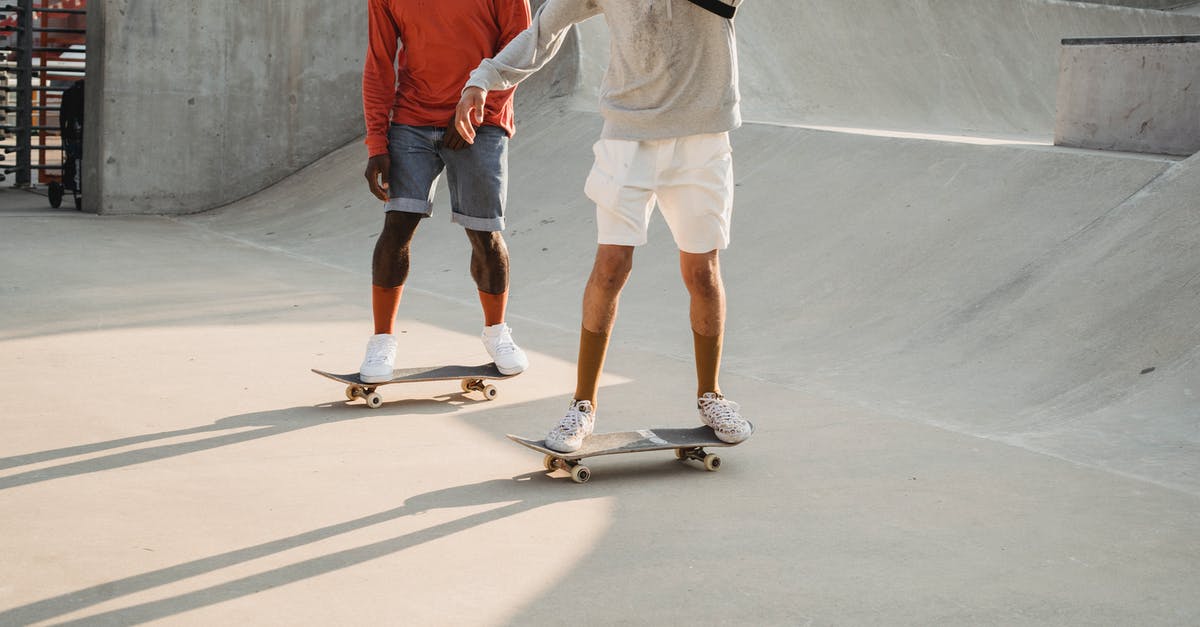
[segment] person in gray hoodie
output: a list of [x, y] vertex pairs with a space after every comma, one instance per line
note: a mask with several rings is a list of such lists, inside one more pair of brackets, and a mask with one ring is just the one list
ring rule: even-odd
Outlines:
[[[491, 59], [484, 59], [469, 77], [456, 110], [455, 124], [462, 138], [473, 142], [475, 127], [481, 123], [488, 92], [510, 88], [540, 69], [555, 55], [572, 25], [597, 15], [604, 15], [611, 37], [609, 66], [602, 85], [600, 109], [604, 124], [600, 140], [594, 145], [595, 161], [585, 185], [585, 194], [596, 203], [598, 243], [593, 269], [584, 293], [576, 392], [565, 415], [546, 436], [547, 447], [563, 452], [578, 450], [595, 425], [598, 382], [616, 315], [621, 291], [631, 273], [634, 248], [647, 242], [647, 228], [656, 200], [680, 251], [681, 274], [689, 293], [697, 377], [697, 405], [700, 417], [724, 442], [739, 442], [750, 436], [753, 428], [740, 414], [739, 406], [722, 395], [718, 383], [726, 307], [718, 253], [729, 245], [734, 184], [728, 132], [741, 125], [734, 22], [686, 0], [547, 0], [533, 17], [531, 25]], [[737, 8], [741, 0], [726, 3]]]

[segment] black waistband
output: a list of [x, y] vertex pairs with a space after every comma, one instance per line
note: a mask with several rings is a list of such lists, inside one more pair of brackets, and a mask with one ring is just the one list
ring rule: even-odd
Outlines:
[[718, 0], [689, 0], [690, 2], [722, 17], [728, 19], [732, 19], [736, 11], [736, 7], [724, 3]]

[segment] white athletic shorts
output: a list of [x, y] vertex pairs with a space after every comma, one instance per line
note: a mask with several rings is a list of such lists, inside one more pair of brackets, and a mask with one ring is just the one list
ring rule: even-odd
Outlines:
[[598, 243], [638, 247], [646, 243], [648, 226], [656, 200], [680, 250], [689, 253], [705, 253], [726, 248], [729, 243], [734, 187], [731, 147], [727, 132], [648, 141], [602, 139], [594, 145], [595, 162], [585, 185], [585, 193], [597, 206]]

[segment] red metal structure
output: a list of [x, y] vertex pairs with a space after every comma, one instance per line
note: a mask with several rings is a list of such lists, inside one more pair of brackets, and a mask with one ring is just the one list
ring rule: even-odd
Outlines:
[[14, 175], [16, 187], [34, 186], [33, 172], [38, 172], [36, 183], [57, 185], [61, 201], [64, 154], [58, 115], [63, 93], [74, 82], [83, 79], [85, 73], [87, 0], [21, 0], [0, 8], [0, 51], [3, 55], [1, 83], [3, 122], [4, 173]]

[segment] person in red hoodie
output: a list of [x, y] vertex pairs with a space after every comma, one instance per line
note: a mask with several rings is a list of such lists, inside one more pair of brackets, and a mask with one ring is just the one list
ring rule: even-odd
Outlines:
[[363, 100], [368, 158], [365, 174], [371, 193], [385, 203], [385, 222], [374, 249], [372, 269], [372, 300], [375, 331], [369, 340], [359, 375], [365, 383], [391, 380], [398, 348], [393, 326], [409, 268], [410, 244], [420, 220], [431, 215], [435, 187], [443, 170], [447, 171], [453, 222], [464, 227], [472, 248], [470, 271], [476, 284], [484, 315], [483, 344], [502, 374], [517, 374], [526, 368], [529, 360], [513, 340], [505, 319], [508, 298], [509, 256], [502, 233], [507, 189], [507, 142], [514, 131], [513, 90], [492, 93], [473, 145], [464, 142], [452, 125], [462, 86], [472, 70], [485, 58], [493, 56], [530, 24], [529, 0], [369, 0], [369, 41], [363, 73]]

